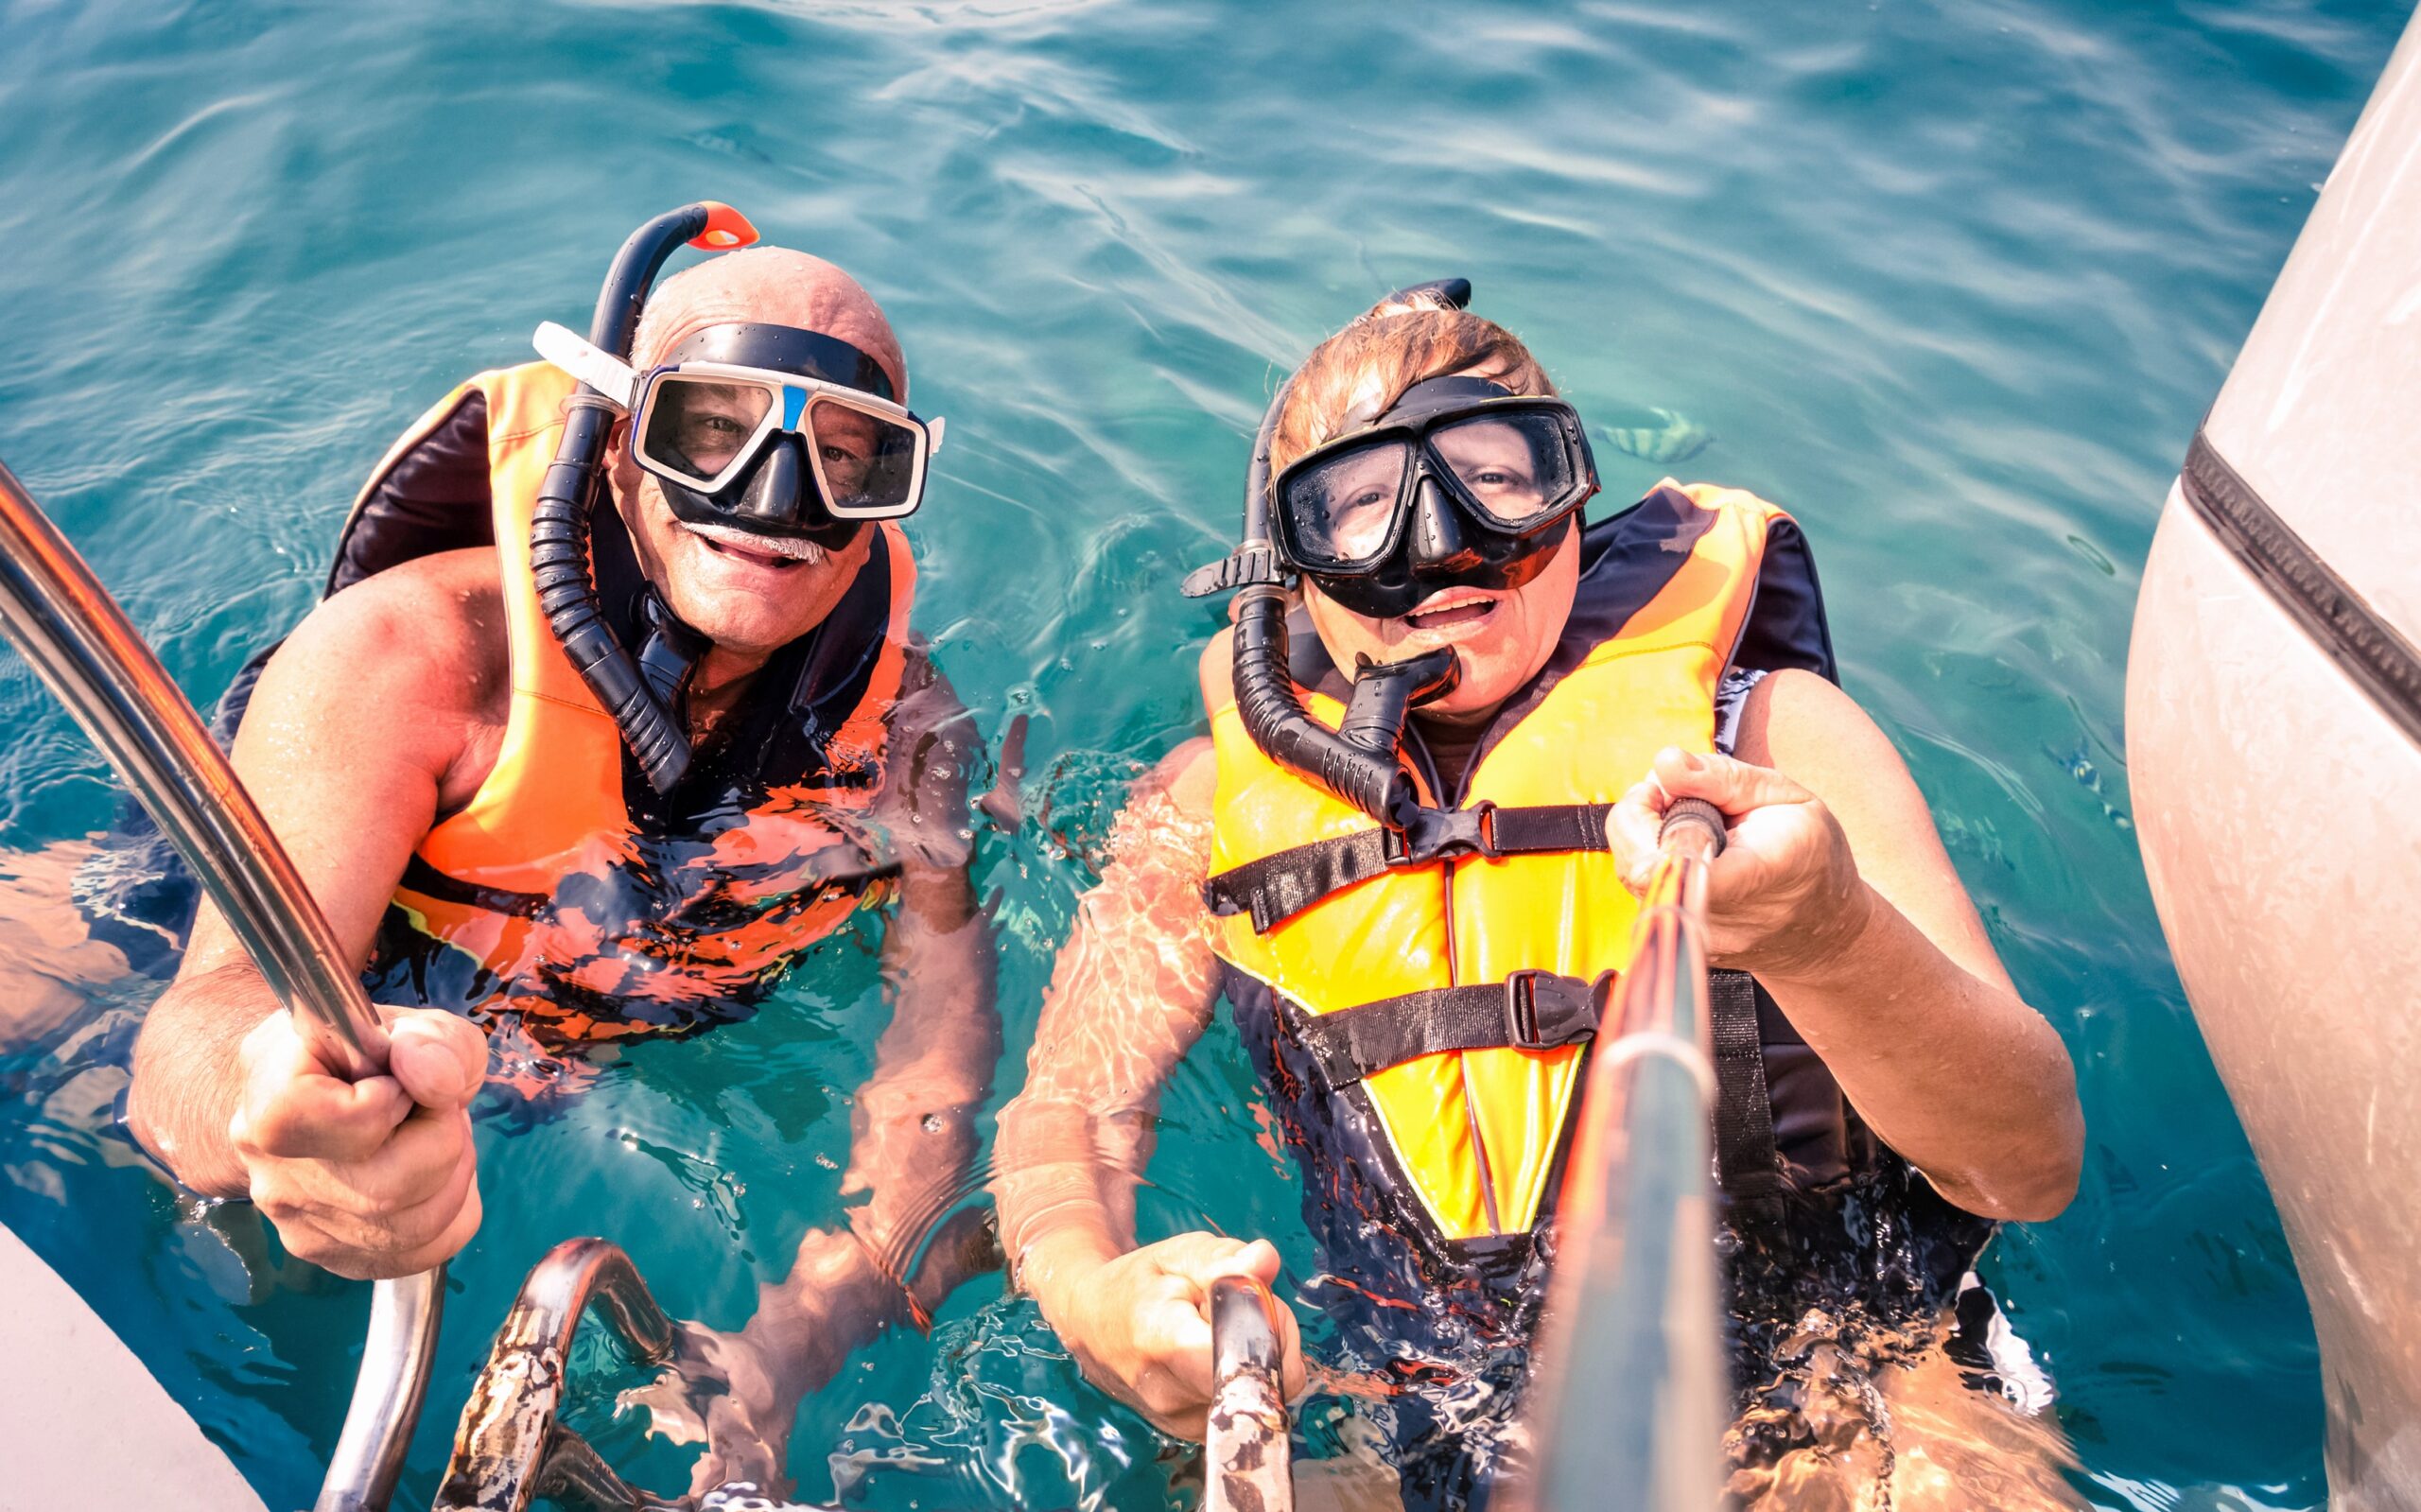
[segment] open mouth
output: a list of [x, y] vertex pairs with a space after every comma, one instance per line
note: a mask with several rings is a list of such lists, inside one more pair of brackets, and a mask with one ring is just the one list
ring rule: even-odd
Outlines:
[[1489, 617], [1497, 607], [1494, 598], [1479, 595], [1454, 597], [1421, 606], [1403, 617], [1407, 624], [1416, 629], [1438, 629], [1475, 623]]
[[822, 561], [826, 552], [813, 543], [756, 536], [735, 530], [682, 522], [685, 528], [712, 551], [768, 570], [782, 571]]

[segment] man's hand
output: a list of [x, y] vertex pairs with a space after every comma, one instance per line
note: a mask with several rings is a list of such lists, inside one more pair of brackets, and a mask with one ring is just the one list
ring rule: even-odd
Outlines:
[[1654, 759], [1651, 777], [1631, 788], [1611, 813], [1610, 839], [1627, 886], [1643, 893], [1659, 858], [1658, 835], [1667, 800], [1694, 796], [1710, 802], [1725, 813], [1730, 828], [1725, 848], [1710, 868], [1707, 904], [1708, 947], [1716, 964], [1782, 979], [1824, 965], [1858, 937], [1873, 901], [1840, 826], [1816, 794], [1782, 773], [1718, 755], [1698, 755], [1666, 747]]
[[775, 1362], [744, 1331], [725, 1333], [693, 1322], [676, 1323], [675, 1354], [653, 1382], [619, 1393], [616, 1412], [636, 1407], [650, 1410], [652, 1434], [674, 1444], [703, 1443], [707, 1447], [692, 1467], [690, 1497], [700, 1499], [715, 1489], [744, 1485], [768, 1497], [789, 1497], [795, 1488], [786, 1470], [787, 1444], [802, 1396], [783, 1387], [782, 1370], [806, 1370], [821, 1385], [837, 1369], [846, 1351], [814, 1336], [804, 1341], [805, 1359]]
[[[1164, 1432], [1200, 1441], [1212, 1394], [1212, 1336], [1208, 1315], [1210, 1286], [1221, 1276], [1248, 1276], [1272, 1284], [1279, 1274], [1280, 1256], [1266, 1241], [1245, 1242], [1191, 1232], [1135, 1250], [1095, 1266], [1061, 1273], [1044, 1310], [1089, 1381], [1138, 1410]], [[1298, 1328], [1289, 1309], [1277, 1309], [1283, 1357], [1282, 1386], [1290, 1399], [1306, 1384]]]
[[[760, 1288], [758, 1310], [743, 1330], [725, 1333], [696, 1323], [678, 1324], [675, 1356], [652, 1383], [620, 1394], [616, 1408], [644, 1407], [651, 1413], [651, 1433], [674, 1444], [704, 1442], [707, 1448], [692, 1466], [690, 1497], [699, 1499], [719, 1488], [745, 1485], [771, 1498], [788, 1497], [795, 1487], [786, 1469], [790, 1437], [803, 1399], [833, 1380], [852, 1351], [872, 1338], [886, 1320], [899, 1313], [902, 1295], [897, 1284], [876, 1271], [862, 1244], [846, 1230], [811, 1229], [802, 1238], [794, 1265], [786, 1280]], [[981, 1220], [980, 1209], [964, 1208], [968, 1220]]]
[[347, 1277], [384, 1278], [418, 1273], [456, 1254], [477, 1231], [481, 1216], [468, 1107], [483, 1082], [487, 1060], [486, 1039], [474, 1023], [440, 1010], [397, 1011], [390, 1021], [389, 1073], [350, 1084], [332, 1075], [315, 1060], [283, 1012], [267, 1017], [244, 1040], [238, 1054], [244, 1093], [228, 1133], [248, 1177], [250, 1195], [292, 1254]]

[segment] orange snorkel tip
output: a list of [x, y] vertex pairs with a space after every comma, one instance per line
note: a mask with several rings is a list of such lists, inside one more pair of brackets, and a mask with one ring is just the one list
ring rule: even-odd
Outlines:
[[708, 217], [705, 230], [689, 241], [690, 246], [712, 252], [731, 251], [752, 245], [759, 239], [759, 233], [745, 217], [730, 206], [719, 201], [705, 200], [696, 202], [708, 211]]

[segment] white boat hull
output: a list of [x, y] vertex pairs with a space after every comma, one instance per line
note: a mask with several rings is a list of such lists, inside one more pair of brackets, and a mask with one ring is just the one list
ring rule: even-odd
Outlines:
[[0, 1512], [44, 1512], [63, 1508], [177, 1508], [199, 1512], [265, 1512], [262, 1503], [232, 1464], [74, 1290], [5, 1226], [0, 1226], [0, 1294], [9, 1303], [0, 1313]]
[[2205, 426], [2198, 460], [2219, 459], [2242, 486], [2195, 461], [2169, 495], [2145, 572], [2128, 669], [2127, 740], [2134, 804], [2151, 889], [2188, 998], [2275, 1197], [2309, 1299], [2323, 1355], [2332, 1504], [2361, 1511], [2421, 1507], [2421, 741], [2412, 668], [2398, 661], [2421, 627], [2421, 27], [2395, 53]]

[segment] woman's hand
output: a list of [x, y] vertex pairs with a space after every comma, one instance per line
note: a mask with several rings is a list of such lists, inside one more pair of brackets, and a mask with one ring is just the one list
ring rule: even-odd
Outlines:
[[[1211, 1283], [1223, 1276], [1246, 1276], [1273, 1284], [1280, 1266], [1277, 1251], [1266, 1241], [1246, 1242], [1191, 1232], [1095, 1263], [1049, 1264], [1038, 1248], [1022, 1269], [1037, 1300], [1089, 1381], [1141, 1412], [1165, 1433], [1200, 1441], [1212, 1396], [1212, 1336], [1208, 1313]], [[1298, 1327], [1288, 1308], [1277, 1309], [1283, 1360], [1281, 1387], [1290, 1399], [1305, 1387]]]
[[1805, 788], [1782, 773], [1718, 755], [1698, 755], [1668, 747], [1654, 757], [1651, 777], [1631, 788], [1611, 813], [1610, 839], [1627, 886], [1643, 893], [1658, 860], [1661, 817], [1672, 798], [1704, 798], [1725, 813], [1730, 829], [1725, 848], [1710, 868], [1707, 915], [1708, 947], [1716, 964], [1781, 981], [1822, 967], [1858, 938], [1874, 903], [1841, 827], [1826, 806]]
[[1654, 868], [1658, 826], [1669, 796], [1708, 799], [1730, 819], [1727, 848], [1709, 869], [1710, 951], [1720, 965], [1751, 970], [1869, 1127], [1954, 1203], [1984, 1217], [2037, 1222], [2059, 1213], [2077, 1188], [2083, 1129], [2068, 1058], [2058, 1034], [2015, 991], [1940, 841], [1926, 802], [1884, 732], [1840, 689], [1814, 673], [1785, 669], [1756, 683], [1742, 709], [1737, 759], [1660, 751], [1649, 780], [1627, 794], [1611, 812], [1612, 845], [1627, 880], [1639, 887]]

